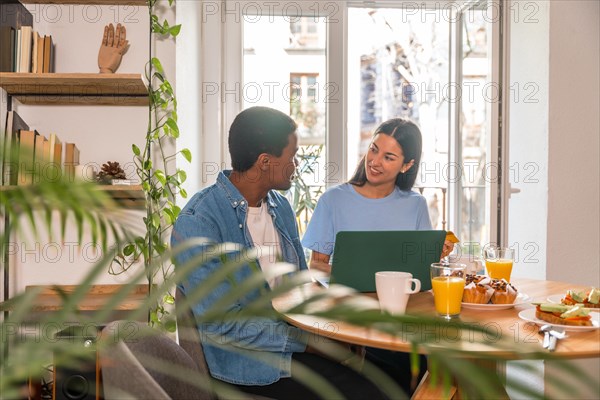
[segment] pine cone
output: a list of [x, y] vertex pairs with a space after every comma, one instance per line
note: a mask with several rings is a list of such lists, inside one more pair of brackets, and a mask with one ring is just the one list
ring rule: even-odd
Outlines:
[[97, 178], [99, 182], [109, 184], [112, 179], [126, 179], [126, 175], [124, 171], [121, 167], [118, 162], [112, 162], [108, 161], [107, 163], [103, 164]]

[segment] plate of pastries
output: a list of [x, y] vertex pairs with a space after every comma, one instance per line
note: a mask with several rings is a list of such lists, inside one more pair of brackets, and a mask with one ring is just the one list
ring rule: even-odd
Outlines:
[[496, 310], [509, 309], [517, 305], [528, 303], [532, 298], [526, 294], [520, 293], [515, 286], [503, 279], [494, 279], [484, 275], [467, 274], [465, 288], [463, 294], [462, 307], [467, 309], [490, 310]]

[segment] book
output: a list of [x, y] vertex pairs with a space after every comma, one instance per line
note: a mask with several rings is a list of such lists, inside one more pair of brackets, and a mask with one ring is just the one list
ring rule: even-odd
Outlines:
[[21, 27], [26, 26], [32, 27], [33, 23], [33, 16], [20, 1], [12, 0], [0, 0], [0, 28], [7, 28], [3, 30], [9, 32], [11, 27], [14, 32], [10, 36], [10, 47], [7, 47], [5, 42], [0, 42], [0, 46], [1, 64], [11, 65], [10, 69], [1, 68], [0, 72], [16, 72], [20, 71], [16, 67], [20, 62], [20, 57], [21, 53], [19, 48], [20, 44], [19, 40]]
[[38, 71], [38, 48], [40, 35], [37, 31], [33, 31], [32, 43], [31, 60], [31, 72], [33, 73], [37, 73]]
[[42, 73], [43, 71], [44, 49], [44, 37], [38, 34], [37, 41], [38, 39], [37, 52], [36, 58], [37, 60], [37, 73]]
[[38, 133], [33, 130], [19, 130], [18, 161], [18, 174], [17, 185], [26, 185], [34, 183], [35, 169], [35, 144]]
[[47, 164], [48, 163], [50, 162], [50, 157], [51, 153], [50, 148], [50, 140], [44, 137], [43, 146], [43, 158]]
[[2, 139], [4, 145], [2, 149], [2, 185], [17, 185], [18, 157], [18, 146], [19, 132], [22, 130], [29, 130], [29, 127], [16, 111], [9, 111], [7, 114], [5, 130], [5, 135]]
[[34, 169], [35, 173], [34, 178], [34, 182], [37, 183], [46, 180], [45, 173], [46, 167], [48, 163], [48, 154], [44, 150], [49, 150], [49, 142], [45, 136], [38, 134], [35, 141], [34, 156]]
[[79, 164], [80, 152], [75, 143], [66, 143], [65, 146], [64, 169], [64, 175], [67, 180], [71, 182], [76, 178], [75, 172], [76, 168]]
[[62, 175], [62, 150], [63, 146], [59, 138], [55, 133], [51, 133], [49, 139], [50, 154], [49, 157], [49, 163], [46, 169], [46, 178], [50, 180], [60, 179]]
[[13, 27], [9, 26], [2, 26], [0, 29], [0, 72], [13, 72], [14, 54], [14, 39], [15, 31]]
[[31, 26], [23, 26], [20, 28], [21, 34], [20, 52], [19, 71], [17, 72], [26, 73], [31, 72], [31, 57], [32, 51], [33, 31]]
[[53, 58], [54, 46], [52, 41], [52, 37], [49, 35], [45, 35], [44, 38], [43, 62], [43, 68], [42, 72], [47, 73], [54, 72], [53, 63]]
[[21, 48], [21, 44], [22, 32], [19, 28], [16, 32], [15, 41], [14, 65], [14, 72], [19, 72], [20, 70]]

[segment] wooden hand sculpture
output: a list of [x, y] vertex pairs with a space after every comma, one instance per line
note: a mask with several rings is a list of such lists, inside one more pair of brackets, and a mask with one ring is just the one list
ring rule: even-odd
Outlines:
[[127, 50], [129, 46], [128, 42], [126, 39], [126, 30], [124, 26], [119, 23], [116, 28], [116, 32], [112, 23], [105, 27], [102, 41], [98, 55], [98, 65], [101, 73], [114, 73], [119, 66], [123, 55]]

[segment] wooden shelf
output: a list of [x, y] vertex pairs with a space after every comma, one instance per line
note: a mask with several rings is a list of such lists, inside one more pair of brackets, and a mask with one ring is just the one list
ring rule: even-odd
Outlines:
[[[56, 311], [61, 309], [63, 303], [63, 299], [60, 294], [61, 291], [68, 295], [76, 290], [77, 286], [73, 285], [58, 285], [57, 287], [51, 286], [27, 286], [25, 291], [30, 291], [36, 288], [42, 288], [41, 292], [35, 299], [32, 311]], [[93, 311], [103, 309], [110, 300], [124, 286], [115, 284], [108, 284], [106, 285], [92, 285], [83, 300], [78, 304], [77, 309], [81, 311]], [[135, 286], [123, 301], [111, 309], [118, 310], [129, 311], [138, 309], [142, 305], [148, 294], [148, 285], [139, 284]]]
[[[98, 185], [98, 189], [107, 192], [121, 207], [129, 209], [141, 209], [145, 208], [145, 196], [141, 185]], [[4, 186], [0, 186], [0, 192], [16, 187], [12, 185], [6, 185]]]
[[13, 96], [23, 104], [40, 105], [118, 105], [125, 106], [133, 105], [148, 106], [148, 92], [140, 74], [60, 73], [44, 73], [40, 74], [28, 73], [0, 73], [0, 85], [8, 94]]
[[69, 5], [73, 4], [90, 5], [126, 5], [147, 6], [146, 0], [82, 0], [21, 0], [21, 3], [26, 4], [62, 4]]
[[143, 209], [145, 206], [145, 196], [141, 185], [100, 185], [99, 188], [109, 194], [117, 203], [125, 208], [132, 209]]

